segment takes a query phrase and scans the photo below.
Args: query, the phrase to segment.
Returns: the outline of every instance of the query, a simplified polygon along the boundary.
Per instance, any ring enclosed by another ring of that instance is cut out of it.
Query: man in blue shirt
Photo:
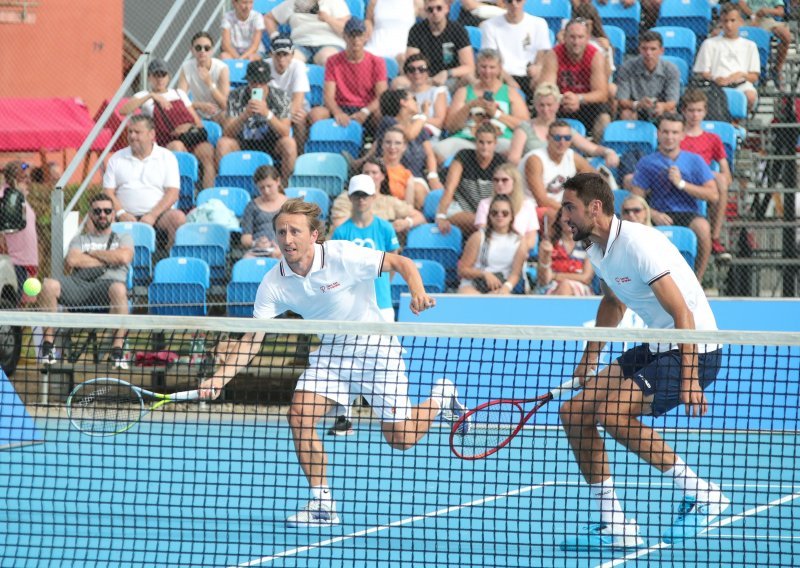
[[[632,183],[632,191],[647,198],[652,210],[652,221],[654,225],[673,225],[689,227],[697,236],[698,244],[695,272],[701,282],[708,263],[711,247],[710,225],[701,208],[701,200],[713,203],[718,200],[718,192],[712,172],[700,156],[681,150],[680,144],[685,135],[685,123],[682,115],[675,113],[665,113],[658,121],[658,144],[657,151],[641,159],[637,164]]]
[[[332,236],[333,240],[347,240],[365,247],[386,252],[398,253],[400,247],[398,237],[391,223],[374,215],[372,209],[376,192],[375,183],[370,176],[361,174],[351,177],[348,188],[348,195],[352,205],[351,218],[336,228]],[[394,321],[394,311],[391,298],[389,274],[388,271],[376,279],[375,288],[377,304],[386,321]],[[353,432],[349,406],[345,414],[339,417],[330,432],[335,435],[348,435]]]

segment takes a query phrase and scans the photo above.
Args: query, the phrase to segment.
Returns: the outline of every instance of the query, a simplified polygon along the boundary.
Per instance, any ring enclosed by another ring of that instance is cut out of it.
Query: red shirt
[[[336,83],[336,92],[335,99],[337,104],[342,107],[365,107],[375,99],[375,85],[381,81],[387,81],[387,74],[385,60],[365,51],[363,60],[358,63],[348,62],[346,53],[342,51],[331,57],[326,62],[324,79],[325,83],[330,81]]]
[[[725,149],[720,137],[714,133],[703,131],[703,133],[697,136],[686,136],[683,140],[680,145],[681,150],[697,154],[703,158],[708,166],[713,162],[718,162],[722,159],[727,159]]]
[[[564,44],[558,44],[553,50],[557,58],[558,67],[557,76],[557,85],[561,93],[570,92],[577,94],[587,93],[591,91],[591,65],[593,57],[597,53],[597,49],[591,45],[587,45],[583,55],[579,60],[574,61],[569,58]]]

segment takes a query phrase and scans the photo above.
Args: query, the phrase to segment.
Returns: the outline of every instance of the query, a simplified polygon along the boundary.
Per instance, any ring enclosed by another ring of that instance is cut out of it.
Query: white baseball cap
[[[374,180],[369,175],[363,174],[359,174],[352,177],[350,180],[348,188],[348,195],[352,195],[359,192],[369,195],[374,195],[376,191]]]

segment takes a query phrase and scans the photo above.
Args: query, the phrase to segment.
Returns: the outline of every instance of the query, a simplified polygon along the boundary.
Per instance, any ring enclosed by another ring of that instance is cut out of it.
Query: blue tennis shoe
[[[683,540],[693,538],[701,532],[715,519],[729,508],[730,500],[723,494],[718,486],[712,483],[711,487],[705,500],[699,500],[693,496],[685,495],[678,507],[677,515],[671,526],[666,529],[662,535],[663,542],[670,544],[678,543]]]
[[[623,525],[614,525],[599,523],[589,525],[586,531],[566,538],[560,545],[560,549],[564,551],[605,549],[621,549],[642,547],[644,542],[639,535],[638,525],[635,520],[629,520]]]

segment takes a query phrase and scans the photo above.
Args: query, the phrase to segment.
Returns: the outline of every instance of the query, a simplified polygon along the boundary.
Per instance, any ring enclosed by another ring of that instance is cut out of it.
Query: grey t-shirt
[[[121,234],[111,233],[111,235],[101,235],[83,234],[75,236],[70,242],[69,249],[76,249],[82,252],[89,252],[99,250],[114,250],[121,247],[134,248],[133,238],[128,234]],[[108,266],[105,272],[99,279],[120,281],[124,282],[127,278],[128,265]],[[76,268],[72,273],[79,274],[82,269]]]

